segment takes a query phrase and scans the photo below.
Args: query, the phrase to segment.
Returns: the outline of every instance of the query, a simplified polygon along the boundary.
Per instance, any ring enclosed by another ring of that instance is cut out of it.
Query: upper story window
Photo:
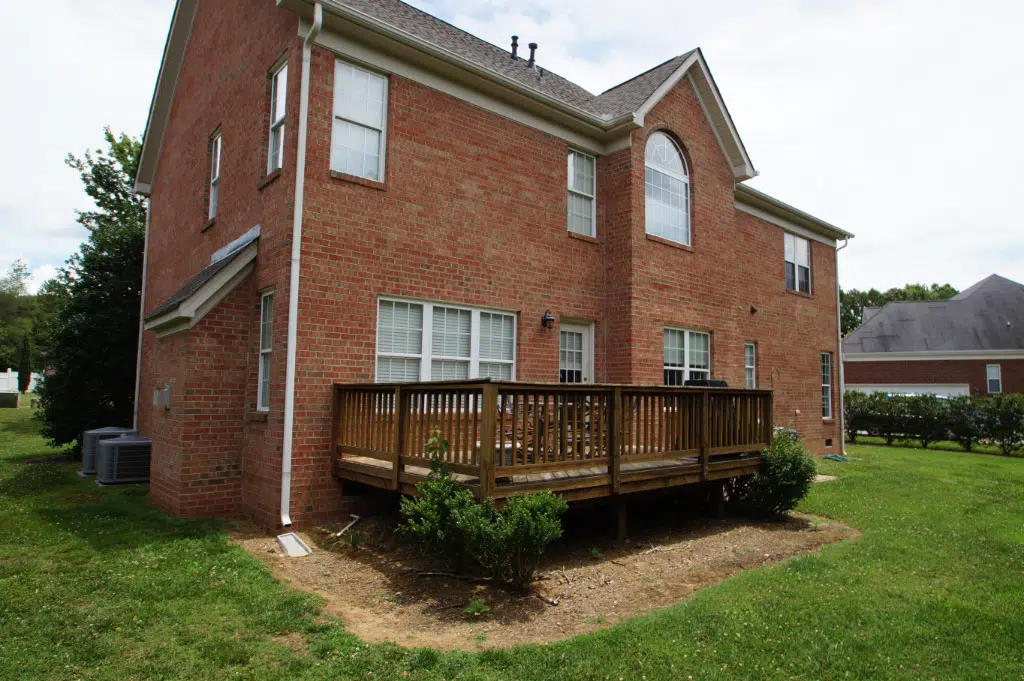
[[[664,331],[664,380],[666,385],[680,386],[689,380],[710,380],[710,334],[667,327]]]
[[[832,401],[832,354],[829,352],[821,352],[821,366],[822,378],[821,382],[822,388],[822,418],[829,419],[833,418]]]
[[[596,236],[595,221],[595,158],[581,152],[570,150],[568,156],[568,231],[592,237]]]
[[[691,242],[689,187],[689,179],[685,160],[680,149],[668,135],[657,131],[647,139],[645,155],[645,220],[647,233],[689,246]]]
[[[993,394],[1002,392],[1001,379],[1001,365],[997,364],[990,364],[986,366],[986,374],[987,392]]]
[[[271,102],[268,159],[267,174],[272,173],[283,166],[287,85],[287,64],[285,63],[278,68],[271,76]]]
[[[408,382],[438,380],[454,380],[483,377],[507,380],[514,380],[515,346],[515,316],[507,313],[437,304],[380,299],[378,311],[376,380],[380,382]]]
[[[806,239],[786,232],[784,236],[785,241],[786,283],[787,290],[810,294],[810,242]]]
[[[219,183],[221,163],[222,147],[222,135],[218,133],[211,139],[210,146],[210,153],[211,165],[209,189],[209,195],[208,218],[212,221],[216,216],[219,197]]]
[[[756,345],[752,343],[748,343],[744,345],[745,363],[745,388],[749,390],[756,389]]]
[[[257,411],[269,411],[270,362],[272,350],[273,306],[273,291],[268,291],[261,296],[260,332],[260,349],[258,374]]]
[[[331,147],[331,170],[382,182],[384,175],[384,159],[387,89],[387,81],[385,77],[338,60],[335,64],[334,95],[334,114]]]

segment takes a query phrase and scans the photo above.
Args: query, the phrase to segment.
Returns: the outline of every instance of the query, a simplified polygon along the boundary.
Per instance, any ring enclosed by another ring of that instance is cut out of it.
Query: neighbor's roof
[[[1024,285],[997,275],[992,275],[945,302],[890,302],[877,311],[843,340],[843,354],[879,353],[961,352],[1024,349]]]
[[[570,126],[604,144],[642,126],[645,114],[682,78],[689,77],[737,181],[749,179],[757,174],[699,48],[683,53],[598,95],[538,65],[535,69],[527,65],[528,39],[520,41],[519,59],[512,59],[509,52],[399,0],[321,0],[326,16],[358,29],[357,34],[409,48],[457,70],[467,84],[481,78],[500,96],[517,105],[529,100],[543,117]],[[135,188],[146,195],[150,190],[177,82],[195,17],[198,0],[177,0],[151,106]],[[277,0],[277,4],[308,19],[312,13],[313,0]],[[537,54],[543,57],[543,44]]]

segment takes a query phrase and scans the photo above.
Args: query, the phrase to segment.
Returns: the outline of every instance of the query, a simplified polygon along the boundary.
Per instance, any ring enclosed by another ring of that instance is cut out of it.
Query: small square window
[[[991,394],[1002,393],[1001,376],[1001,365],[997,364],[990,364],[986,366],[986,372],[987,392]]]

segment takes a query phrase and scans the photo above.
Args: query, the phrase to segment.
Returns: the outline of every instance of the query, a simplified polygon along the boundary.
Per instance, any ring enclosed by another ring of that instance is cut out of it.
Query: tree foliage
[[[50,297],[44,294],[36,295],[29,294],[27,285],[30,274],[27,265],[22,261],[17,259],[0,279],[0,372],[10,368],[23,372],[25,365],[30,367],[29,376],[32,371],[40,372],[45,368],[49,323],[53,316],[54,306]],[[26,365],[26,343],[32,360]]]
[[[89,231],[88,240],[68,259],[55,278],[44,284],[43,293],[53,299],[57,312],[51,330],[48,364],[52,373],[46,377],[40,389],[43,432],[52,445],[77,444],[83,430],[100,426],[130,424],[132,420],[144,235],[145,211],[143,202],[132,189],[142,142],[124,134],[115,136],[108,127],[104,132],[107,150],[87,151],[82,158],[69,154],[65,163],[80,174],[86,194],[94,201],[95,210],[78,212],[76,220]]]
[[[864,307],[881,307],[890,302],[915,301],[940,301],[947,300],[958,294],[958,290],[949,284],[940,284],[934,283],[929,286],[922,284],[908,284],[901,288],[891,288],[883,292],[873,288],[866,291],[855,289],[840,292],[841,306],[841,326],[844,337],[862,324]]]

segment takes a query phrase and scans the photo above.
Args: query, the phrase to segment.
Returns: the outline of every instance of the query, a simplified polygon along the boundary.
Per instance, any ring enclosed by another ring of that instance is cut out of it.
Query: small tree
[[[26,393],[31,383],[34,359],[33,356],[33,341],[30,334],[25,334],[21,342],[21,349],[18,367],[18,391],[21,393]]]
[[[1004,455],[1010,455],[1024,443],[1024,396],[1017,394],[997,394],[983,402],[983,408],[985,435],[999,444]]]
[[[949,436],[967,452],[971,452],[983,435],[984,417],[980,412],[980,407],[972,397],[965,395],[949,398],[946,410]]]
[[[946,402],[931,394],[924,394],[905,398],[907,407],[907,435],[915,437],[921,441],[923,447],[927,449],[930,444],[945,438],[947,434],[947,418]]]

